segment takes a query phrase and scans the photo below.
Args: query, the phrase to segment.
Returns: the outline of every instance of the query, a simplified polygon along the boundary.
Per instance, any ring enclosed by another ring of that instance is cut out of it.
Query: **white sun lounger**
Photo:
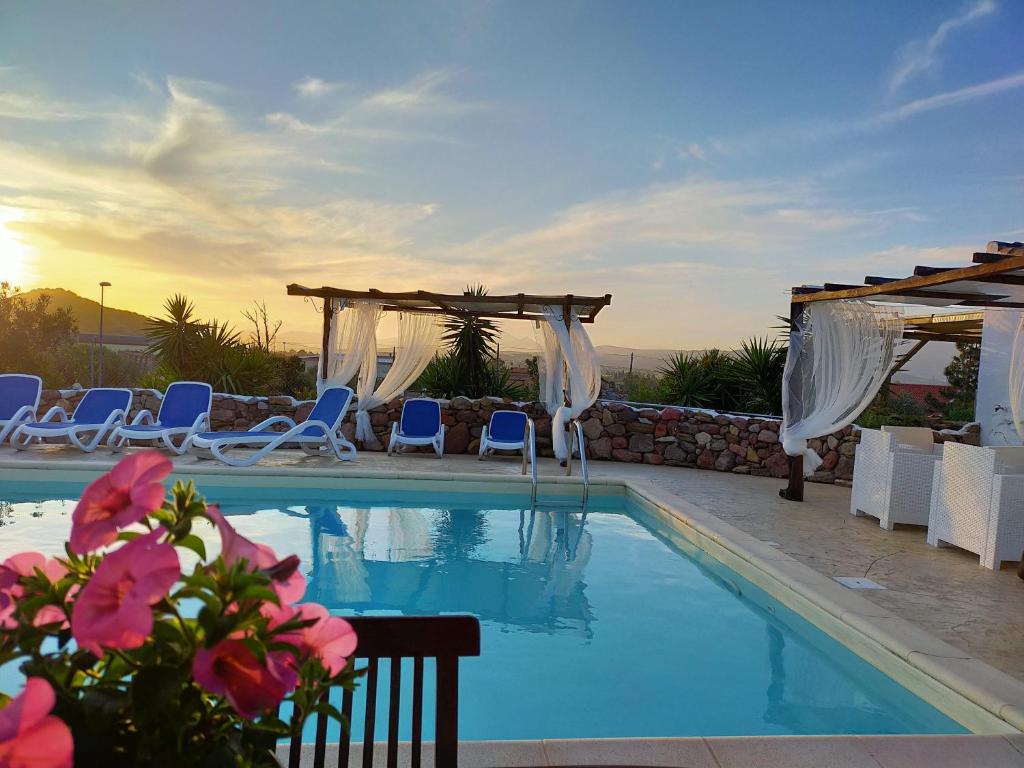
[[[155,421],[150,411],[144,410],[138,413],[131,423],[119,427],[111,434],[108,444],[115,452],[129,445],[131,440],[160,440],[168,450],[180,455],[185,452],[187,439],[209,425],[209,416],[212,403],[212,386],[202,382],[174,382],[168,386]],[[183,438],[178,446],[172,441],[175,437]]]
[[[42,387],[41,377],[25,374],[2,374],[0,378],[0,444],[2,444],[19,425],[37,420],[37,413]]]
[[[78,404],[70,418],[64,409],[59,406],[52,407],[39,422],[24,423],[15,430],[11,437],[11,444],[18,450],[25,450],[33,441],[39,442],[44,438],[64,438],[83,451],[92,452],[112,428],[124,421],[131,406],[132,390],[117,388],[97,388],[88,390]],[[96,433],[90,438],[84,438],[89,433]]]
[[[297,424],[290,417],[280,416],[272,417],[245,431],[208,432],[195,434],[187,440],[184,447],[199,458],[214,458],[228,465],[239,467],[252,465],[282,445],[288,443],[298,444],[307,455],[323,455],[331,452],[340,460],[352,460],[356,454],[356,447],[341,434],[340,427],[354,395],[349,387],[332,387],[323,391],[306,421]],[[226,452],[238,447],[259,447],[255,454],[242,458],[229,456]],[[268,428],[280,424],[288,425],[286,431],[273,431]]]

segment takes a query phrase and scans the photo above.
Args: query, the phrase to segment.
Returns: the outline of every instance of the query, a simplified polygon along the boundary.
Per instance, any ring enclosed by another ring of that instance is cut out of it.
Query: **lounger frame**
[[[58,422],[67,424],[66,428],[57,430],[34,428],[31,423],[25,423],[19,426],[10,437],[11,445],[18,451],[26,450],[33,442],[41,442],[42,438],[51,438],[64,437],[73,445],[84,452],[93,452],[108,434],[127,418],[128,409],[113,409],[102,424],[74,424],[74,412],[70,418],[65,409],[59,406],[52,406],[38,423],[49,423],[56,417]],[[130,389],[120,388],[101,388],[105,390],[123,392],[128,395],[128,408],[130,408],[133,394]],[[90,432],[96,432],[91,439],[83,439],[83,435]]]
[[[173,384],[194,384],[209,387],[209,394],[206,411],[199,414],[191,425],[186,427],[168,427],[156,432],[149,430],[131,430],[135,426],[150,426],[159,424],[159,409],[156,417],[147,409],[141,410],[132,420],[130,424],[120,426],[112,432],[107,444],[113,451],[118,452],[129,446],[131,440],[161,441],[168,450],[178,455],[183,455],[188,449],[188,441],[194,435],[210,427],[210,411],[212,407],[212,388],[204,382],[182,381]],[[172,438],[182,437],[180,445],[175,445]],[[163,395],[166,400],[167,393]]]
[[[22,424],[38,421],[37,414],[42,388],[42,381],[39,376],[28,374],[0,374],[0,381],[7,378],[19,378],[34,379],[37,383],[36,394],[34,404],[21,406],[7,419],[0,420],[0,444],[4,443],[15,429]]]

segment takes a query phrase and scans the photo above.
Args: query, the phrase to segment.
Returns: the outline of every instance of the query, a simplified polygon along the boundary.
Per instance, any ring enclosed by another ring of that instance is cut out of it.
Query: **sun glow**
[[[0,207],[0,281],[10,283],[16,286],[23,286],[30,276],[30,264],[33,260],[33,248],[23,241],[17,231],[10,226],[13,223],[24,219],[24,214],[19,209]]]

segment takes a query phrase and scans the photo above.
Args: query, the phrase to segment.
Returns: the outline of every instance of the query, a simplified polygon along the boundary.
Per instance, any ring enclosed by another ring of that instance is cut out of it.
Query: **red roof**
[[[927,394],[941,402],[945,402],[946,398],[942,396],[941,392],[944,387],[943,385],[925,384],[890,383],[890,396],[894,397],[903,395],[907,395],[914,399],[918,404],[925,408],[930,412],[934,410],[927,401]]]

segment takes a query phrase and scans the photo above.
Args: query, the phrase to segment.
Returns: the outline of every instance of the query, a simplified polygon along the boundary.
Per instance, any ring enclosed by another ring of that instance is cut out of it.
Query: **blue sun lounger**
[[[112,388],[95,388],[87,391],[76,407],[70,419],[62,407],[54,406],[46,413],[41,421],[22,424],[11,435],[11,444],[18,450],[24,450],[34,441],[38,442],[45,438],[66,438],[69,442],[85,452],[92,452],[110,431],[125,420],[131,405],[132,393],[130,389]],[[84,438],[89,433],[96,433],[90,438]]]
[[[483,427],[480,439],[479,458],[482,459],[495,450],[516,450],[525,451],[528,418],[525,412],[504,410],[492,413],[489,424]]]
[[[185,444],[189,452],[200,458],[214,458],[228,465],[239,467],[252,465],[282,445],[288,443],[298,444],[307,455],[325,455],[332,451],[338,460],[350,460],[356,456],[356,447],[341,434],[340,427],[354,395],[349,387],[332,387],[324,390],[306,420],[298,424],[289,417],[281,416],[272,417],[246,431],[205,432],[193,435]],[[243,458],[236,458],[226,455],[226,451],[240,447],[259,447],[257,453]],[[285,431],[273,431],[269,428],[282,423],[289,428]]]
[[[39,376],[23,374],[2,374],[0,378],[0,444],[3,444],[18,425],[38,420],[37,412],[42,388],[42,382]]]
[[[185,452],[187,439],[203,428],[209,428],[209,416],[212,403],[212,388],[209,384],[200,382],[174,382],[168,386],[155,420],[149,410],[140,411],[130,424],[120,426],[111,434],[108,444],[115,452],[129,445],[131,440],[160,440],[168,450],[180,455]],[[180,445],[174,445],[173,437],[182,437]]]
[[[391,456],[399,445],[423,446],[431,445],[439,458],[443,455],[445,431],[441,419],[440,404],[435,400],[424,398],[412,398],[404,402],[399,422],[393,422],[388,452]]]

